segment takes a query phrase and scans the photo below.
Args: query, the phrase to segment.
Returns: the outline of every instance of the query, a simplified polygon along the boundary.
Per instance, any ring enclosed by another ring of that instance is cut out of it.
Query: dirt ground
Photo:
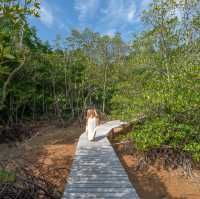
[[[66,128],[58,127],[50,123],[39,125],[37,134],[29,140],[26,140],[21,143],[13,144],[4,144],[0,145],[0,163],[5,159],[15,161],[23,166],[26,166],[27,162],[35,168],[40,168],[35,170],[36,175],[43,175],[51,183],[55,185],[62,193],[70,170],[78,139],[83,130],[77,123]],[[120,159],[128,174],[130,179],[137,191],[141,199],[200,199],[200,183],[199,179],[200,173],[199,171],[194,171],[195,176],[199,178],[189,179],[183,175],[183,170],[179,169],[168,171],[158,166],[150,166],[148,169],[140,171],[135,170],[137,163],[137,156],[126,154],[120,147],[114,146],[115,149]]]
[[[149,166],[149,168],[141,171],[135,169],[137,165],[138,159],[135,155],[130,155],[125,152],[120,146],[115,146],[114,148],[127,172],[130,180],[136,189],[141,199],[200,199],[200,172],[196,170],[193,171],[194,179],[188,178],[184,175],[183,171],[184,170],[180,168],[175,170],[168,170],[164,169],[158,165]]]
[[[35,175],[45,176],[45,177],[50,183],[55,185],[61,191],[63,191],[72,162],[76,147],[77,142],[82,130],[77,123],[66,128],[58,127],[52,124],[42,124],[37,130],[37,135],[28,140],[23,141],[22,143],[12,144],[0,144],[0,162],[4,160],[8,160],[13,162],[17,162],[18,166],[19,164],[23,167],[30,166],[31,165],[35,172]]]

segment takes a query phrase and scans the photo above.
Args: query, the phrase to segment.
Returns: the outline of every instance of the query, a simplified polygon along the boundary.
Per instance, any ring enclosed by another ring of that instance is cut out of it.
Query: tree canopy
[[[200,50],[200,2],[196,0],[180,1],[154,0],[142,16],[142,20],[149,28],[133,37],[130,43],[124,42],[119,32],[112,37],[94,32],[87,28],[83,31],[72,30],[70,35],[66,36],[65,41],[61,44],[60,36],[56,38],[54,46],[40,40],[34,27],[30,26],[26,19],[29,14],[39,18],[40,4],[35,0],[25,0],[20,2],[13,0],[5,0],[0,3],[0,102],[0,120],[2,124],[17,123],[21,121],[51,118],[56,118],[62,121],[71,118],[81,117],[88,105],[94,105],[100,110],[108,114],[112,117],[130,121],[143,115],[147,118],[143,124],[137,126],[127,137],[133,139],[137,148],[144,151],[167,144],[177,150],[181,150],[191,154],[194,160],[200,160]]]

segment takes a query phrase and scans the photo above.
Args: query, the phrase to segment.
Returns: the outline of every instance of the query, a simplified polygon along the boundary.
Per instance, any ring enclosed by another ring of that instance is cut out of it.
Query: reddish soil
[[[123,149],[120,145],[114,147],[114,148],[127,172],[130,180],[136,189],[141,199],[200,199],[200,171],[194,169],[193,173],[195,177],[194,179],[188,178],[184,175],[182,167],[175,170],[167,170],[158,165],[149,166],[149,168],[142,170],[138,170],[136,169],[138,161],[138,157],[133,154],[130,155],[126,152]]]
[[[72,125],[66,128],[58,127],[54,125],[50,124],[42,124],[38,129],[37,135],[28,140],[16,144],[0,144],[0,162],[4,160],[9,160],[15,163],[19,164],[23,167],[30,166],[34,169],[35,175],[45,176],[45,179],[56,186],[60,191],[63,191],[69,172],[72,162],[76,147],[77,142],[82,130],[77,124]]]

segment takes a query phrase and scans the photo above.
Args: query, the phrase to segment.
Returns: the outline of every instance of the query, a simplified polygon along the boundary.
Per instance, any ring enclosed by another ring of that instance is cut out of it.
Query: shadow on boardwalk
[[[106,123],[102,125],[97,129],[95,142],[90,142],[87,137],[87,133],[84,133],[80,136],[75,156],[70,172],[70,176],[63,195],[63,199],[71,199],[80,198],[84,199],[95,198],[103,199],[110,198],[138,199],[139,199],[137,194],[134,188],[131,184],[125,171],[115,153],[111,145],[106,136],[113,128],[122,125],[122,122],[118,121],[112,121]]]
[[[95,139],[95,141],[99,141],[103,139],[104,138],[106,137],[104,136],[97,136]]]

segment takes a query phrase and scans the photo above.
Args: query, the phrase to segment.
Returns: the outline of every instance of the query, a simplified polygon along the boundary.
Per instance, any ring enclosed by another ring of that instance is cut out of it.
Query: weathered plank
[[[62,199],[112,199],[116,198],[133,199],[139,199],[139,198],[134,188],[130,182],[126,173],[113,149],[106,136],[107,134],[112,128],[120,126],[122,123],[119,121],[112,121],[106,123],[102,125],[97,129],[96,138],[97,138],[95,142],[89,142],[86,135],[84,132],[81,136],[78,143],[76,152],[69,177],[68,182],[65,188],[64,194]]]

